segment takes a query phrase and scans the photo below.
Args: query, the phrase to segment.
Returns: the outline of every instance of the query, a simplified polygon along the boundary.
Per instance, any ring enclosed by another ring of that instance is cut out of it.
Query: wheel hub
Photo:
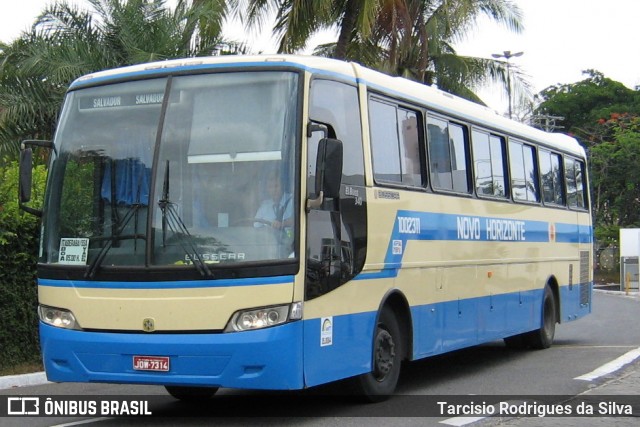
[[[376,337],[374,376],[379,380],[383,380],[393,368],[395,356],[395,344],[391,335],[385,330],[380,329]]]

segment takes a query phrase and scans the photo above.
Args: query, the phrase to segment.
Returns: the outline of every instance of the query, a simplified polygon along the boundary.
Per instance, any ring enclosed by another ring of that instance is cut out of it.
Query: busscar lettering
[[[209,261],[216,262],[220,261],[241,260],[246,260],[246,253],[202,253],[200,254],[185,254],[185,261],[189,262],[193,259],[201,258],[204,262]]]

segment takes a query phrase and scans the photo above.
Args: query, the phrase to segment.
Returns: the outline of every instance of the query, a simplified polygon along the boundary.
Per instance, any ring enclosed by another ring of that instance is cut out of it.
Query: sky
[[[527,77],[535,94],[551,85],[573,83],[584,78],[582,70],[594,69],[632,89],[640,85],[640,45],[637,41],[640,22],[640,0],[611,0],[607,2],[582,0],[512,0],[523,12],[524,31],[520,34],[515,34],[488,20],[480,20],[467,39],[456,44],[458,54],[489,58],[493,53],[512,52],[523,52],[522,56],[511,59],[511,63],[518,66]],[[16,3],[4,1],[0,9],[0,41],[9,42],[19,36],[20,32],[28,29],[42,9],[54,0],[20,0]],[[226,27],[226,32],[231,38],[249,40],[254,52],[273,53],[276,45],[268,29],[256,35],[256,31],[249,32],[236,22]],[[480,95],[491,107],[503,113],[507,108],[507,95],[500,87],[490,86],[479,91]],[[334,35],[325,32],[314,39],[314,43],[331,41]],[[88,4],[85,0],[68,0],[79,5]]]

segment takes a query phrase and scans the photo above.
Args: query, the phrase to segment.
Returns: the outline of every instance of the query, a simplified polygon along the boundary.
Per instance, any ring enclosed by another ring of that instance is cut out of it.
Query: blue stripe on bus
[[[59,287],[82,288],[115,289],[175,289],[198,288],[232,287],[283,284],[289,284],[293,282],[295,276],[275,276],[273,277],[264,277],[241,279],[229,279],[211,280],[189,281],[149,282],[117,282],[95,281],[60,280],[48,279],[38,279],[39,286]]]
[[[553,224],[555,243],[591,243],[593,239],[592,226],[585,225],[505,218],[399,210],[396,215],[384,262],[384,268],[378,272],[365,272],[357,276],[355,280],[390,278],[396,277],[402,264],[407,242],[411,240],[430,241],[506,242],[521,243],[550,243],[552,231],[550,225]]]

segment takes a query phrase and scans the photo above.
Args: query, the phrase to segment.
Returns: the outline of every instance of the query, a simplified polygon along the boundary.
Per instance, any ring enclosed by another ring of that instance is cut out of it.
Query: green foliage
[[[562,123],[564,127],[563,131],[573,134],[578,137],[585,146],[591,146],[603,141],[602,128],[597,126],[613,114],[628,113],[640,116],[640,91],[635,91],[626,87],[622,83],[611,80],[598,71],[588,70],[583,73],[588,76],[585,80],[575,83],[551,86],[541,92],[543,101],[537,109],[537,113],[563,117]]]
[[[512,67],[509,74],[505,62],[478,58],[462,57],[455,52],[453,45],[464,37],[477,21],[478,17],[482,16],[515,32],[522,31],[522,16],[519,8],[513,2],[506,0],[459,0],[455,1],[427,0],[337,0],[316,1],[250,0],[232,2],[249,23],[261,23],[275,11],[277,19],[272,32],[279,40],[279,51],[288,53],[303,48],[314,33],[322,29],[337,29],[339,34],[336,43],[319,46],[313,54],[354,61],[392,75],[403,76],[429,85],[436,84],[441,89],[477,102],[482,102],[471,90],[489,81],[501,82],[506,87],[510,76],[513,92],[517,95],[529,94],[529,87],[516,67]]]
[[[598,125],[602,129],[598,132],[606,136],[607,140],[590,148],[591,164],[591,177],[594,209],[596,224],[606,236],[605,230],[609,230],[608,236],[615,227],[640,227],[640,117],[635,116],[614,114],[612,118]]]
[[[0,315],[2,322],[0,329],[0,369],[26,362],[32,362],[39,359],[39,345],[37,327],[37,299],[36,270],[39,229],[39,222],[37,218],[21,211],[18,206],[17,184],[18,180],[18,167],[15,162],[0,168],[0,295]],[[40,209],[45,185],[46,173],[44,166],[37,166],[34,171],[32,195],[34,199],[33,207]]]
[[[213,0],[194,2],[178,0],[173,10],[168,8],[165,0],[87,0],[93,10],[84,10],[63,0],[46,7],[31,29],[9,45],[0,44],[0,157],[17,159],[19,141],[26,139],[51,139],[59,111],[66,89],[73,80],[83,75],[105,69],[145,62],[184,57],[209,55],[232,51],[241,51],[242,47],[225,42],[221,34],[221,25],[227,13],[225,0]]]
[[[627,88],[622,84],[605,77],[602,73],[588,69],[586,79],[576,83],[556,85],[544,90],[541,95],[544,100],[537,109],[537,113],[564,117],[562,131],[571,133],[577,137],[587,149],[590,159],[590,177],[596,241],[605,246],[618,244],[619,228],[640,227],[640,142],[640,91]]]

